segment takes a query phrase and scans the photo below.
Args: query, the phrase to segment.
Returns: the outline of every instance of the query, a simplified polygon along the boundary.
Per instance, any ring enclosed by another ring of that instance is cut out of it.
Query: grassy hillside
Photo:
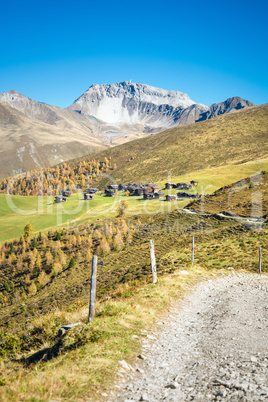
[[[5,103],[0,103],[0,139],[1,143],[0,156],[0,179],[22,171],[45,168],[69,159],[81,156],[88,153],[107,148],[107,146],[100,136],[99,131],[94,125],[94,119],[87,121],[80,122],[81,117],[75,120],[76,114],[42,104],[40,104],[39,119],[42,113],[41,109],[44,108],[47,113],[47,122],[31,118]]]
[[[98,258],[104,263],[98,266],[96,320],[90,325],[86,325],[90,282],[90,262],[83,255],[84,246],[78,246],[78,240],[82,241],[84,226],[78,233],[74,233],[67,246],[71,245],[76,248],[69,251],[81,252],[80,259],[76,259],[75,264],[64,269],[56,274],[47,272],[46,281],[42,283],[39,279],[44,279],[39,266],[39,276],[35,276],[35,270],[30,274],[25,272],[25,268],[18,272],[8,263],[2,268],[1,289],[10,294],[9,303],[0,310],[0,362],[2,369],[0,396],[3,401],[16,401],[19,394],[26,400],[50,400],[54,399],[77,400],[84,400],[88,397],[98,400],[102,399],[99,393],[104,391],[114,378],[118,367],[118,360],[128,357],[133,359],[139,349],[139,338],[133,338],[132,335],[142,337],[141,328],[159,319],[159,315],[171,300],[177,298],[185,288],[203,277],[209,277],[217,273],[227,273],[228,266],[237,270],[258,271],[258,247],[263,246],[263,271],[267,272],[267,225],[263,226],[262,231],[255,231],[232,220],[226,219],[221,220],[211,217],[188,216],[178,210],[168,214],[159,214],[149,217],[145,215],[126,223],[133,228],[130,244],[120,249],[115,249]],[[150,284],[152,279],[149,252],[149,241],[153,237],[155,245],[159,283],[155,287]],[[73,331],[59,343],[57,332],[60,325],[82,321],[82,326]],[[66,238],[61,242],[52,236],[44,245],[57,254],[60,248],[66,251]],[[191,270],[191,238],[195,234],[195,267]],[[106,222],[99,221],[94,229],[104,234]],[[184,278],[178,274],[181,269],[189,269],[189,276]],[[42,238],[36,247],[41,256],[44,244]],[[20,289],[24,289],[24,297],[23,301],[18,298]],[[33,293],[31,283],[37,283]],[[28,275],[28,281],[24,280],[24,274]],[[11,253],[6,261],[13,258]],[[114,224],[119,224],[119,220],[114,220]],[[15,247],[20,247],[19,243],[14,243]],[[42,266],[41,271],[48,269]],[[8,246],[4,247],[8,254]],[[33,246],[32,240],[28,244]]]
[[[129,216],[140,214],[153,214],[161,212],[169,212],[177,208],[184,208],[189,202],[189,200],[167,202],[157,199],[149,201],[145,201],[140,197],[133,196],[129,197],[125,197],[120,191],[114,199],[97,194],[94,200],[90,201],[84,201],[83,194],[76,194],[69,198],[66,204],[55,204],[52,197],[15,196],[0,194],[0,223],[1,227],[0,236],[0,243],[15,238],[24,234],[24,226],[30,221],[37,235],[39,231],[46,232],[51,228],[58,226],[63,227],[69,226],[74,227],[82,223],[94,222],[98,219],[111,218],[116,216],[118,204],[122,200],[127,200],[129,205],[128,212]],[[250,175],[254,175],[263,170],[268,170],[268,160],[263,160],[234,165],[228,165],[207,169],[171,178],[176,182],[190,181],[191,179],[195,179],[199,181],[199,185],[191,191],[201,194],[211,194],[216,190],[223,186],[229,185]],[[163,181],[154,181],[163,189],[165,180]],[[174,189],[169,192],[176,194],[178,190]],[[163,191],[167,193],[170,191]]]
[[[265,170],[262,174],[250,176],[231,185],[225,186],[212,194],[190,203],[186,208],[199,212],[212,213],[210,214],[221,213],[256,218],[268,217],[268,175]]]
[[[244,163],[264,159],[268,154],[268,128],[267,124],[268,114],[268,104],[252,107],[217,117],[211,120],[171,129],[159,134],[130,142],[98,153],[93,156],[89,155],[88,160],[95,158],[102,160],[105,156],[112,159],[117,166],[112,174],[113,178],[119,182],[142,181],[167,180],[169,170],[173,177],[191,173],[203,169],[230,164]],[[70,162],[71,166],[77,165],[77,159]]]

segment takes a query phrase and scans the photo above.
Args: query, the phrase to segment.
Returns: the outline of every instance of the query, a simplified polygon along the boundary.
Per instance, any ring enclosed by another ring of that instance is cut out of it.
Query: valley
[[[46,232],[50,229],[69,227],[74,227],[89,221],[94,222],[98,219],[115,218],[118,205],[123,199],[127,201],[129,205],[127,214],[133,216],[141,214],[152,214],[164,212],[170,212],[177,208],[184,208],[191,202],[188,200],[176,200],[169,203],[164,200],[158,199],[146,201],[139,196],[125,196],[123,192],[118,192],[117,196],[113,198],[105,197],[104,193],[97,193],[95,199],[85,202],[82,190],[78,188],[78,193],[71,196],[66,204],[54,204],[54,196],[30,196],[26,197],[24,196],[0,194],[0,222],[2,229],[0,233],[0,243],[23,235],[23,231],[27,222],[31,222],[36,235],[40,232]],[[191,174],[172,177],[167,177],[166,180],[155,182],[163,189],[165,186],[165,182],[170,180],[176,182],[187,182],[193,178],[199,181],[199,185],[194,190],[190,190],[190,192],[202,194],[212,194],[221,187],[231,185],[237,181],[241,180],[250,175],[254,175],[264,170],[268,169],[268,160],[264,159],[259,161],[235,165],[218,167],[197,171]],[[167,194],[177,194],[177,189],[171,190],[160,190]],[[220,208],[216,210],[208,209],[210,213],[221,212]],[[268,213],[266,205],[263,211],[263,216]],[[198,211],[198,203],[194,202],[194,207]],[[252,193],[259,189],[253,188]],[[205,209],[208,205],[205,201]]]
[[[126,360],[136,367],[144,338],[153,331],[159,337],[157,326],[165,320],[173,303],[180,309],[183,298],[188,297],[197,284],[213,280],[211,287],[216,294],[219,281],[229,284],[231,276],[256,278],[259,271],[259,250],[262,249],[261,278],[267,278],[268,268],[267,186],[268,157],[267,104],[258,106],[236,98],[211,106],[196,104],[186,94],[126,82],[112,85],[93,86],[65,110],[26,98],[13,91],[0,95],[0,108],[5,118],[5,129],[1,132],[7,139],[4,151],[8,157],[8,140],[17,141],[13,124],[35,127],[37,140],[55,144],[44,127],[73,152],[71,156],[61,155],[55,147],[55,154],[60,159],[44,163],[44,148],[40,148],[43,163],[20,168],[16,175],[3,174],[0,184],[0,343],[0,395],[3,402],[17,400],[101,401],[118,400],[128,392],[129,369],[121,370],[120,365]],[[91,323],[87,325],[92,255],[98,256],[96,302],[96,315]],[[154,240],[158,282],[152,285],[152,269],[150,257],[150,240]],[[62,325],[80,323],[61,338],[57,332]],[[74,133],[83,153],[75,155],[75,148],[70,141]],[[139,182],[140,195],[132,195],[129,189]],[[13,156],[14,161],[26,166],[24,159]],[[122,190],[116,187],[125,183],[131,183]],[[134,132],[140,138],[130,141]],[[168,195],[174,197],[173,201],[164,200]],[[30,152],[34,161],[35,154],[31,145]],[[196,390],[199,373],[196,369]],[[206,318],[213,323],[213,316]],[[122,144],[122,132],[126,135]],[[23,153],[27,151],[27,139]]]

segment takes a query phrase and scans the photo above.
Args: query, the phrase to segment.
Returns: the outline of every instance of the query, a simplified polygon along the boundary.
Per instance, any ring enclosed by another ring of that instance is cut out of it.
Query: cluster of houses
[[[177,195],[172,195],[170,194],[166,195],[162,192],[159,192],[160,186],[155,184],[145,183],[128,183],[130,184],[109,185],[105,191],[105,195],[109,197],[114,197],[117,193],[117,191],[121,191],[128,192],[129,195],[143,196],[143,199],[147,200],[156,199],[162,199],[166,198],[166,201],[170,201],[175,200],[179,198],[197,198],[199,194],[193,194],[185,192],[178,192]],[[183,189],[187,190],[192,188],[198,185],[198,181],[193,180],[189,183],[165,183],[165,189],[173,189],[175,188],[179,190],[183,190]]]
[[[166,195],[162,192],[159,192],[160,188],[157,184],[143,183],[128,183],[130,184],[109,185],[105,190],[105,196],[109,197],[113,197],[120,191],[128,192],[129,195],[142,196],[144,200],[158,199],[162,199],[166,198],[166,201],[170,201],[182,198],[197,198],[199,194],[193,194],[185,192],[178,192],[177,195],[172,195],[170,194]],[[188,190],[198,185],[198,181],[193,180],[189,183],[165,183],[165,189],[169,189]],[[88,188],[84,194],[84,200],[90,200],[94,199],[96,193],[99,191],[98,188]],[[63,191],[61,196],[56,196],[55,201],[57,203],[65,202],[67,198],[72,195],[72,191]]]
[[[155,197],[152,196],[157,194],[161,194],[165,195],[162,193],[158,193],[158,190],[160,190],[159,186],[155,184],[145,183],[130,183],[128,184],[110,185],[105,191],[106,196],[113,196],[118,192],[116,191],[121,191],[128,192],[129,195],[134,195],[138,196],[151,194],[151,198],[160,198],[159,196]]]
[[[170,189],[187,190],[197,186],[199,181],[193,180],[189,182],[191,183],[176,183],[178,184],[172,183],[165,183],[165,189]]]
[[[66,190],[67,191],[63,191],[61,196],[56,196],[55,198],[55,202],[58,203],[66,202],[67,198],[71,196],[72,195],[72,191]]]

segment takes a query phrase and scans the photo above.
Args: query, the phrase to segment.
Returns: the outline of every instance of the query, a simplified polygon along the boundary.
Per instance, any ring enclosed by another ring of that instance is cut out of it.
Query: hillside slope
[[[215,214],[216,213],[221,213],[241,216],[246,217],[257,218],[268,217],[268,175],[264,170],[263,174],[260,174],[248,177],[233,184],[225,186],[212,194],[190,203],[186,208],[198,212]]]
[[[83,127],[79,122],[75,122],[72,118],[68,117],[68,112],[59,110],[55,112],[51,106],[43,105],[43,109],[38,107],[30,108],[31,112],[29,117],[22,112],[12,107],[5,103],[0,103],[0,139],[1,143],[0,158],[0,179],[13,174],[28,170],[45,168],[72,158],[81,156],[94,151],[106,148],[106,146],[97,135],[97,130],[93,127]]]
[[[137,140],[103,151],[83,159],[88,160],[95,158],[101,160],[105,157],[111,158],[117,167],[112,173],[113,179],[119,182],[166,180],[170,171],[173,177],[211,167],[257,160],[268,156],[268,104],[253,107],[220,116],[210,120],[181,127],[172,128],[162,133]],[[77,160],[70,161],[71,166],[77,165]]]
[[[124,82],[115,84],[93,85],[70,106],[64,109],[36,101],[13,90],[0,94],[0,139],[2,144],[0,170],[0,179],[27,170],[45,168],[60,162],[123,143],[151,134],[160,132],[170,127],[189,124],[197,121],[210,119],[216,115],[247,107],[254,105],[250,102],[237,97],[231,98],[224,102],[207,106],[193,102],[187,95],[177,91],[169,91],[140,84]]]

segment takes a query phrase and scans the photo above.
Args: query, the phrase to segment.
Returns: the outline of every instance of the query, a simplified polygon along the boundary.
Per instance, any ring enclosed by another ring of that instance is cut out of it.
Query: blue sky
[[[267,54],[267,33],[268,1],[227,1],[223,2],[211,1],[165,1],[137,0],[130,2],[104,0],[98,3],[87,0],[72,1],[67,0],[25,1],[11,1],[1,3],[1,22],[2,40],[0,44],[0,93],[13,89],[36,100],[64,107],[69,105],[94,83],[101,84],[130,80],[168,89],[178,90],[186,93],[196,102],[207,104],[219,102],[233,96],[240,96],[257,104],[268,103]]]

